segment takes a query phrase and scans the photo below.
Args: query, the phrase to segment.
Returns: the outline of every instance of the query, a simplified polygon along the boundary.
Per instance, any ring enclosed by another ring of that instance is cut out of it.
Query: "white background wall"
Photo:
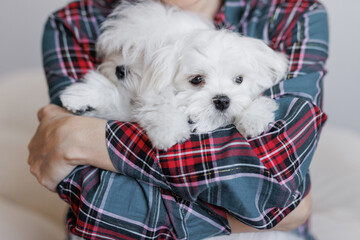
[[[0,75],[37,68],[37,69],[41,68],[41,37],[44,24],[47,17],[51,12],[65,4],[68,0],[0,0]]]
[[[324,108],[329,117],[328,123],[339,125],[349,128],[360,133],[360,94],[358,94],[360,87],[360,80],[359,75],[360,63],[359,59],[360,53],[359,41],[360,37],[359,25],[360,21],[358,14],[360,7],[360,1],[356,0],[322,0],[329,12],[330,32],[331,37],[330,48],[330,57],[327,65],[328,73],[325,80],[325,101]],[[41,69],[41,59],[40,52],[41,36],[44,22],[48,14],[57,8],[65,4],[67,0],[19,0],[15,1],[7,0],[0,0],[0,76],[2,76],[28,70]]]

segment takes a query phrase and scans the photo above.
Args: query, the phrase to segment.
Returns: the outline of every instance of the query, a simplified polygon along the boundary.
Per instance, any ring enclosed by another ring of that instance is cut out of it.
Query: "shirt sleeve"
[[[136,124],[113,121],[108,121],[106,135],[109,153],[115,167],[121,173],[172,191],[190,202],[200,199],[211,204],[225,208],[242,222],[259,229],[272,228],[296,207],[309,190],[310,184],[308,169],[319,139],[321,129],[327,117],[321,109],[322,99],[322,81],[325,74],[324,64],[327,58],[328,46],[327,14],[323,6],[316,1],[290,1],[286,4],[279,3],[273,10],[265,25],[268,30],[261,38],[268,38],[269,44],[275,49],[286,52],[290,60],[289,73],[286,80],[268,90],[265,94],[275,99],[280,106],[276,114],[276,120],[264,134],[253,139],[247,140],[237,132],[234,126],[228,126],[206,134],[192,134],[189,141],[174,146],[166,152],[154,149],[143,131]],[[257,25],[251,25],[251,22],[243,21],[249,36],[265,32],[264,28],[256,29]]]
[[[69,231],[73,234],[86,239],[102,240],[107,239],[155,239],[164,240],[187,239],[201,239],[230,233],[230,229],[227,223],[225,212],[213,211],[211,207],[200,201],[189,202],[182,199],[170,192],[130,177],[88,166],[79,166],[58,185],[58,192],[61,198],[69,204],[70,208],[68,212],[66,224]]]
[[[61,91],[71,84],[80,80],[82,76],[86,74],[88,70],[94,69],[98,62],[96,55],[95,47],[96,39],[99,33],[98,20],[94,19],[93,15],[87,14],[90,8],[83,2],[74,2],[69,4],[65,8],[50,15],[45,25],[42,43],[42,48],[43,64],[48,85],[50,100],[53,104],[61,105],[60,96]],[[73,9],[78,9],[83,11],[76,11]]]

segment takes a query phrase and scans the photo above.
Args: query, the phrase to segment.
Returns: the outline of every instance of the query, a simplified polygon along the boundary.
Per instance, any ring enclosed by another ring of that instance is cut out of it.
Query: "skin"
[[[209,18],[213,19],[221,5],[222,1],[223,0],[161,0],[161,2],[172,5],[176,5],[182,9],[195,12],[208,18]]]
[[[111,171],[116,172],[109,156],[105,140],[106,120],[80,116],[76,116],[65,110],[55,105],[50,104],[42,108],[38,112],[39,125],[35,133],[28,146],[29,153],[28,162],[30,166],[30,171],[37,179],[39,183],[51,191],[55,191],[58,184],[64,178],[78,165],[89,165]],[[271,230],[291,231],[304,223],[309,217],[311,213],[312,200],[310,194],[302,200],[299,206],[274,228]],[[213,18],[221,5],[221,0],[161,0],[163,3],[176,5],[185,10],[193,11],[206,17]],[[240,222],[228,214],[229,223],[233,233],[250,232],[259,231]]]

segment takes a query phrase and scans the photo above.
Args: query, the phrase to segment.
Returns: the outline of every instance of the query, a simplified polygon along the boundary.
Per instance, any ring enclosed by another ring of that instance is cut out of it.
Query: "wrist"
[[[274,228],[274,230],[285,231],[291,231],[301,226],[302,225],[310,218],[312,210],[312,199],[311,194],[309,194],[304,198],[303,198],[299,205],[286,217]]]
[[[254,232],[261,231],[257,229],[256,229],[245,224],[241,222],[232,216],[228,213],[227,212],[227,217],[231,230],[232,233],[239,233]]]
[[[105,145],[105,138],[104,140],[105,133],[102,134],[101,128],[105,128],[106,122],[105,120],[87,117],[80,116],[76,116],[72,115],[72,116],[66,118],[64,124],[65,130],[61,129],[62,133],[67,135],[64,142],[67,142],[67,146],[68,147],[64,148],[65,154],[65,159],[69,164],[74,165],[90,165],[95,157],[98,155],[98,149],[101,145]]]
[[[89,117],[77,116],[73,116],[69,121],[72,129],[76,129],[74,133],[76,144],[71,148],[73,149],[70,157],[69,158],[69,163],[76,165],[89,165],[111,171],[116,171],[110,159],[107,147],[106,140],[106,128],[107,120],[97,118]]]

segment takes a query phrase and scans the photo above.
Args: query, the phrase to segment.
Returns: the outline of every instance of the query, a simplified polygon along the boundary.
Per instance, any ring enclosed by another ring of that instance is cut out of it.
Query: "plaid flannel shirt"
[[[197,239],[230,233],[225,212],[229,212],[242,222],[258,229],[271,229],[294,209],[310,189],[309,166],[319,138],[320,131],[327,117],[322,111],[322,81],[325,74],[324,66],[328,50],[328,36],[327,15],[323,6],[317,0],[226,0],[214,22],[220,28],[227,28],[245,35],[262,39],[274,49],[286,53],[290,61],[289,71],[285,80],[263,93],[276,100],[280,107],[276,114],[276,119],[265,133],[252,139],[245,139],[232,125],[204,134],[192,134],[190,140],[174,146],[166,152],[154,149],[143,130],[135,123],[121,122],[109,119],[106,130],[106,139],[110,157],[119,173],[114,173],[88,166],[79,166],[58,185],[58,194],[71,206],[67,218],[67,227],[72,233],[87,239]],[[85,0],[73,2],[51,15],[46,24],[43,37],[43,61],[49,88],[51,102],[60,105],[59,95],[64,88],[77,81],[89,70],[96,68],[99,62],[96,56],[95,47],[96,40],[100,33],[100,26],[117,1]]]

